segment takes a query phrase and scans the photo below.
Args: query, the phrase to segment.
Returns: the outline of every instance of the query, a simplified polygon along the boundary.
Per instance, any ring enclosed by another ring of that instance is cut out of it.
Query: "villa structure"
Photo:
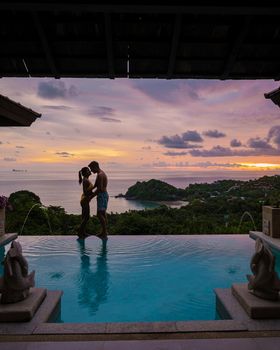
[[[270,0],[260,3],[249,1],[211,1],[206,6],[204,1],[173,1],[164,6],[156,1],[113,2],[103,1],[23,1],[6,0],[0,2],[0,34],[1,42],[0,65],[0,77],[31,77],[65,78],[69,77],[100,78],[111,78],[210,79],[280,79],[280,5]],[[45,342],[40,344],[41,349],[51,349],[62,348],[62,341],[70,349],[79,348],[78,341],[83,341],[83,349],[92,348],[127,349],[135,346],[144,349],[162,348],[166,349],[185,348],[217,349],[221,347],[259,348],[267,346],[271,349],[279,348],[280,319],[251,319],[242,308],[229,290],[216,290],[217,304],[225,319],[212,321],[115,324],[111,323],[89,324],[51,323],[51,314],[59,308],[60,295],[48,294],[48,300],[29,323],[0,323],[0,339],[1,349],[19,348],[21,344],[29,349],[36,349],[36,341]],[[12,101],[4,96],[0,96],[0,126],[28,126],[41,115]]]

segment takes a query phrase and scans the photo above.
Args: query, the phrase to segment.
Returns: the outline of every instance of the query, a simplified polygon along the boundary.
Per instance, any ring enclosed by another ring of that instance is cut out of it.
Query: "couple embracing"
[[[83,187],[83,192],[81,197],[82,217],[82,221],[80,226],[78,230],[78,235],[79,239],[84,239],[91,235],[85,232],[86,225],[90,217],[90,202],[93,197],[97,196],[97,216],[100,222],[102,229],[100,233],[95,235],[104,241],[108,240],[107,239],[107,217],[106,212],[108,204],[109,196],[107,190],[108,179],[104,171],[99,167],[99,163],[93,160],[87,167],[83,167],[79,172],[79,182]],[[97,174],[96,178],[94,186],[89,179],[91,173]],[[95,192],[93,190],[96,188]]]

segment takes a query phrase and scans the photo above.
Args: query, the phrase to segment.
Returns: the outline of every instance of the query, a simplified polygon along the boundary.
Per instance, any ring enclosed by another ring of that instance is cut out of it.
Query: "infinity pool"
[[[251,257],[254,252],[254,241],[243,235],[196,235],[192,236],[111,236],[106,246],[102,246],[102,242],[98,238],[90,237],[83,243],[79,243],[74,236],[25,236],[18,239],[22,245],[24,254],[28,261],[30,270],[36,269],[36,287],[63,290],[61,322],[122,322],[198,320],[214,320],[216,316],[214,288],[229,288],[233,282],[246,282],[246,274],[251,273],[249,265]]]

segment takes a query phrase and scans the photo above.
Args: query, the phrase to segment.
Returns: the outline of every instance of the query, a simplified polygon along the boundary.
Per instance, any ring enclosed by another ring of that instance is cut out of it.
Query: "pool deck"
[[[268,338],[257,338],[235,339],[190,339],[148,340],[136,340],[100,341],[75,341],[67,342],[63,341],[57,342],[23,342],[19,343],[15,342],[4,343],[0,343],[1,350],[62,350],[66,349],[71,350],[132,350],[185,350],[183,349],[192,350],[237,350],[258,350],[262,349],[279,350],[280,346],[280,338],[274,337]]]

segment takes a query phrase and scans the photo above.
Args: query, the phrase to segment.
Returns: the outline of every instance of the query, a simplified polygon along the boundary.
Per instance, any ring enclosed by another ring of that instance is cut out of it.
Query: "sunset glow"
[[[280,169],[280,164],[261,163],[242,163],[241,165],[245,166],[244,167],[255,168],[264,169],[262,168],[271,169]]]
[[[29,79],[3,78],[0,82],[0,93],[42,114],[29,128],[0,128],[0,166],[2,170],[19,169],[45,170],[61,168],[75,171],[94,159],[99,161],[107,171],[176,172],[180,173],[203,171],[229,172],[234,171],[242,172],[254,170],[260,172],[273,171],[277,174],[280,170],[279,158],[280,152],[280,109],[264,98],[264,93],[277,87],[274,81],[259,81],[161,80],[140,80],[117,79],[113,80],[79,79]]]

